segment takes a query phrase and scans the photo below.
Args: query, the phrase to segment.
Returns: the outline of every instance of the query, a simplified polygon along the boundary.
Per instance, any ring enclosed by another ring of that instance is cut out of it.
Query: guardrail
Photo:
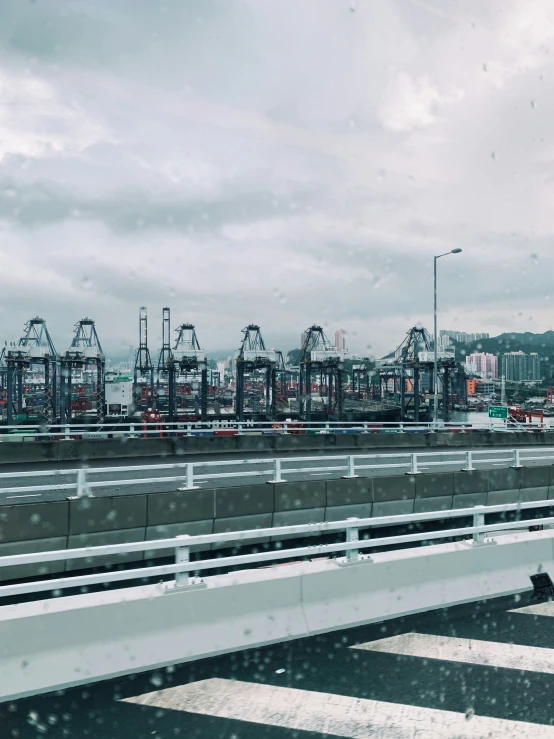
[[[359,519],[351,518],[342,521],[266,528],[236,532],[194,536],[182,535],[174,538],[140,542],[5,556],[0,558],[0,568],[21,565],[38,564],[104,556],[158,550],[174,550],[175,563],[170,564],[20,583],[0,585],[0,598],[18,596],[48,591],[56,593],[67,588],[86,588],[92,585],[102,585],[146,578],[174,575],[174,581],[168,586],[177,588],[198,583],[197,576],[191,582],[190,573],[199,573],[211,569],[265,564],[280,561],[343,554],[346,564],[356,563],[362,557],[369,558],[360,551],[407,544],[418,544],[454,538],[461,539],[469,538],[473,546],[485,545],[487,534],[554,523],[554,516],[550,516],[490,524],[485,524],[485,517],[490,514],[554,507],[553,499],[533,502],[466,508],[447,511]],[[262,537],[270,537],[274,540],[291,535],[299,537],[316,534],[344,534],[344,541],[338,543],[320,544],[239,555],[231,554],[192,562],[190,558],[191,546],[226,543],[230,546],[247,543]],[[396,535],[392,534],[372,539],[369,533],[371,529],[460,518],[472,517],[472,525],[434,531]],[[359,538],[362,530],[366,538]]]
[[[472,471],[484,464],[519,468],[530,462],[554,462],[554,447],[527,448],[432,452],[314,456],[191,462],[90,468],[84,467],[65,470],[42,470],[23,472],[0,472],[0,481],[11,479],[73,477],[71,482],[0,488],[0,497],[9,493],[22,493],[37,494],[54,491],[74,492],[77,497],[91,497],[94,489],[169,482],[182,483],[178,490],[193,490],[198,488],[197,483],[229,479],[266,478],[265,482],[276,484],[288,481],[282,476],[309,473],[343,473],[343,478],[357,478],[362,470],[376,471],[394,468],[412,475],[417,475],[428,469],[440,466],[454,467],[464,471]],[[90,478],[98,475],[140,472],[154,473],[179,469],[181,474],[144,477],[95,480]],[[216,471],[218,467],[241,468],[245,469]]]
[[[45,424],[0,426],[0,442],[26,441],[125,438],[176,437],[185,436],[251,435],[253,434],[268,435],[343,433],[427,433],[440,431],[458,433],[469,433],[473,431],[520,432],[540,433],[554,431],[554,426],[532,424],[510,423],[486,418],[482,421],[464,422],[338,422],[332,421],[320,422],[284,421],[280,422],[228,421],[142,423],[139,419],[135,422],[92,424]]]

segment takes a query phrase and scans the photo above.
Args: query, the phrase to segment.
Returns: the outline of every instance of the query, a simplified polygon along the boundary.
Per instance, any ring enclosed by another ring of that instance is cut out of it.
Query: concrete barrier
[[[369,504],[373,502],[373,480],[370,478],[358,477],[360,478],[348,479],[328,480],[326,483],[326,503],[327,507],[343,506],[354,504]]]
[[[0,607],[0,700],[6,701],[178,663],[422,612],[530,590],[530,575],[543,571],[554,577],[553,547],[554,531],[500,536],[495,545],[473,547],[467,542],[375,554],[372,559],[349,565],[332,560],[239,572],[206,579],[203,584],[179,588],[148,586],[48,600],[47,610],[42,601]]]
[[[546,434],[487,432],[455,433],[440,432],[427,434],[411,433],[365,433],[356,434],[244,435],[209,437],[201,436],[65,440],[38,442],[0,442],[0,464],[69,461],[79,460],[154,457],[171,458],[197,454],[260,452],[276,453],[285,452],[355,449],[365,452],[386,450],[429,449],[464,446],[470,449],[554,444],[554,435]]]
[[[67,548],[76,548],[145,541],[145,527],[141,528],[74,534],[67,537]],[[68,572],[104,566],[111,566],[127,562],[141,562],[144,558],[144,552],[108,555],[98,557],[82,558],[67,561],[65,570]]]
[[[394,476],[377,478],[373,478],[373,498],[375,503],[387,501],[394,501],[410,499],[415,497],[416,487],[416,476],[411,476],[401,475],[399,476]]]
[[[453,493],[455,496],[463,494],[480,493],[488,493],[488,470],[473,470],[471,471],[466,471],[461,474],[454,473],[454,481]]]
[[[69,524],[69,502],[61,501],[48,503],[33,503],[21,505],[14,505],[0,506],[0,543],[40,539],[67,535]]]
[[[272,512],[240,516],[234,516],[227,518],[216,518],[214,521],[214,534],[236,531],[243,531],[272,527],[273,516]],[[266,536],[250,540],[250,544],[264,543],[269,541],[270,537]],[[212,545],[212,550],[225,549],[229,548],[230,544],[226,543]]]
[[[44,612],[43,604],[36,603],[20,610],[11,606],[0,608],[0,701],[51,690],[53,684],[69,686],[86,683],[106,677],[106,660],[111,660],[113,676],[144,670],[147,664],[171,664],[177,661],[196,658],[199,650],[209,644],[214,655],[243,648],[245,641],[253,645],[280,641],[305,635],[306,631],[302,610],[299,578],[272,576],[264,580],[260,577],[249,583],[242,578],[242,586],[212,587],[187,592],[167,594],[162,587],[132,589],[119,593],[117,598],[103,596],[101,606],[98,597],[78,596],[79,603],[62,598],[50,602],[48,612]],[[80,650],[82,656],[79,666],[74,659]],[[238,573],[232,580],[239,581]]]
[[[313,508],[325,508],[326,504],[326,482],[322,480],[320,481],[294,482],[275,485],[274,496],[275,494],[275,511],[286,511]]]
[[[165,493],[154,493],[148,495],[147,512],[147,526],[211,519],[215,518],[215,489],[200,489],[198,490],[188,490]]]
[[[530,468],[446,473],[429,473],[368,478],[364,477],[238,486],[227,488],[202,488],[161,493],[122,495],[54,502],[0,506],[0,557],[20,551],[44,551],[43,541],[60,542],[59,549],[77,542],[106,543],[119,541],[117,531],[123,536],[138,536],[139,540],[238,530],[251,527],[302,524],[341,520],[351,517],[389,516],[513,502],[554,499],[554,465]],[[25,576],[43,575],[39,566],[30,565]],[[148,552],[146,560],[169,556],[163,552]],[[21,543],[22,550],[9,547],[13,543]],[[13,572],[9,570],[1,573],[5,580]],[[492,520],[503,520],[503,514],[496,514]],[[101,536],[114,531],[113,538]],[[208,545],[196,551],[210,550]],[[79,562],[86,569],[89,563]],[[17,571],[13,577],[23,576]]]
[[[274,485],[267,484],[265,485],[247,485],[238,487],[226,488],[216,488],[214,492],[215,494],[215,518],[226,518],[236,516],[270,513],[274,512]]]
[[[428,474],[416,476],[416,487],[415,498],[421,498],[447,496],[452,497],[454,493],[454,473],[446,472],[448,473],[440,473]]]
[[[135,458],[156,456],[163,457],[173,456],[174,452],[173,440],[164,438],[122,438],[111,439],[87,439],[76,441],[64,441],[64,440],[48,442],[52,447],[55,461],[65,461],[99,459]],[[0,443],[0,462],[12,461],[5,458],[3,446]]]
[[[67,535],[28,541],[17,541],[0,544],[0,557],[12,555],[62,550],[67,548]],[[43,563],[39,565],[35,564],[0,568],[0,582],[6,582],[13,580],[65,572],[67,562],[63,561]]]
[[[214,533],[214,519],[208,519],[204,520],[200,520],[152,526],[147,526],[145,540],[153,540],[163,538],[172,538],[178,536],[187,535],[191,536],[208,535]],[[169,552],[162,550],[145,550],[144,559],[148,561],[163,558],[167,558]],[[209,551],[212,545],[209,544],[205,545],[191,546],[191,552],[196,552]]]
[[[23,463],[50,462],[58,461],[58,454],[57,443],[46,441],[44,442],[20,442],[0,443],[0,464],[7,463],[15,463],[19,464]]]
[[[496,545],[473,547],[470,543],[442,544],[416,550],[412,549],[371,555],[373,562],[326,570],[303,578],[303,609],[309,633],[317,633],[389,619],[437,608],[470,602],[477,599],[497,597],[530,590],[530,576],[540,571],[554,575],[553,549],[554,532],[539,532],[535,539],[532,534],[517,534],[499,538]]]
[[[146,527],[147,523],[147,497],[144,493],[139,495],[73,499],[69,501],[69,534],[72,535]]]

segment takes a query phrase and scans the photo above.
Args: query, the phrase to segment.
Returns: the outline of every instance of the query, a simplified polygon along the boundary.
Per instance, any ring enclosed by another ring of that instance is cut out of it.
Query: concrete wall
[[[365,450],[436,449],[465,447],[474,448],[554,445],[554,433],[507,433],[480,431],[468,433],[378,433],[356,434],[256,435],[209,437],[194,436],[175,438],[92,439],[26,442],[20,441],[0,442],[0,464],[42,462],[60,462],[96,459],[136,458],[145,457],[184,457],[188,454],[235,453],[255,452],[276,453],[284,452],[353,449]]]
[[[464,542],[373,555],[373,560],[350,565],[335,561],[318,561],[207,578],[203,584],[177,588],[162,584],[50,599],[46,609],[43,601],[0,607],[0,702],[178,663],[435,609],[531,590],[530,575],[543,571],[554,577],[553,548],[554,530],[500,537],[495,545],[477,546]]]
[[[20,553],[168,538],[183,534],[196,535],[338,520],[447,510],[475,506],[538,500],[554,499],[554,466],[528,468],[395,476],[296,482],[146,494],[0,506],[0,557]],[[47,570],[36,565],[0,569],[0,581],[29,576],[129,561],[149,560],[168,556],[168,551],[159,551],[74,561],[52,563]]]

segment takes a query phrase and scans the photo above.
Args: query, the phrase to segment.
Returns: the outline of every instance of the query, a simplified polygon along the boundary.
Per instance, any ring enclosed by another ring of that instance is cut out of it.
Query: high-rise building
[[[474,353],[466,357],[465,364],[467,372],[478,375],[484,379],[488,380],[498,378],[498,367],[497,358],[495,355],[488,353],[481,352],[479,353]]]
[[[540,356],[536,353],[530,353],[528,356],[528,362],[527,369],[528,379],[534,381],[541,381],[541,361]]]
[[[540,381],[541,377],[540,356],[536,353],[527,354],[522,351],[516,352],[505,353],[502,358],[502,373],[506,380],[515,382],[534,381]]]
[[[448,330],[441,330],[439,333],[439,345],[443,337],[447,337],[458,342],[465,343],[469,343],[483,339],[487,339],[491,336],[487,333],[470,333]]]
[[[340,329],[335,332],[335,346],[337,350],[341,351],[345,350],[345,333],[343,329]]]

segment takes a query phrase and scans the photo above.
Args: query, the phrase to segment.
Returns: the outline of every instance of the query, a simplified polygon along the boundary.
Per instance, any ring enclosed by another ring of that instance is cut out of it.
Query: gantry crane
[[[239,421],[244,421],[245,399],[245,376],[250,373],[264,372],[265,415],[267,420],[274,420],[276,415],[276,372],[279,359],[277,351],[266,349],[259,325],[250,324],[242,330],[243,338],[236,361],[236,374],[237,372],[235,406],[236,416]]]
[[[359,364],[353,365],[352,372],[352,385],[353,391],[357,393],[360,396],[362,392],[362,379],[365,380],[366,393],[369,397],[370,386],[371,380],[374,374],[375,362],[367,358],[362,358]]]
[[[57,417],[57,392],[58,356],[47,328],[45,320],[36,316],[25,324],[24,334],[19,340],[16,346],[7,348],[5,352],[7,396],[7,419],[8,425],[13,424],[14,412],[19,416],[23,413],[24,399],[24,376],[27,371],[38,365],[42,366],[44,373],[44,403],[41,415],[44,421],[50,422]]]
[[[299,359],[300,372],[299,393],[299,409],[300,417],[309,422],[311,418],[312,408],[312,381],[314,373],[319,374],[321,386],[325,377],[327,387],[327,415],[334,409],[338,421],[344,420],[344,382],[345,372],[343,366],[343,362],[347,355],[346,350],[338,350],[327,338],[321,326],[313,325],[305,331],[304,341]]]
[[[92,374],[92,404],[98,424],[104,421],[105,415],[105,357],[96,330],[94,321],[89,318],[83,318],[75,326],[74,337],[70,347],[60,359],[61,369],[60,392],[60,423],[70,422],[72,418],[72,403],[73,369],[80,369],[84,375],[88,373]]]
[[[202,422],[207,420],[208,402],[208,363],[205,352],[199,344],[194,325],[186,322],[177,328],[178,336],[174,347],[171,351],[167,364],[168,368],[168,418],[170,422],[176,420],[176,390],[178,373],[183,375],[200,374],[201,378],[200,387],[201,396],[200,401],[200,414]]]

